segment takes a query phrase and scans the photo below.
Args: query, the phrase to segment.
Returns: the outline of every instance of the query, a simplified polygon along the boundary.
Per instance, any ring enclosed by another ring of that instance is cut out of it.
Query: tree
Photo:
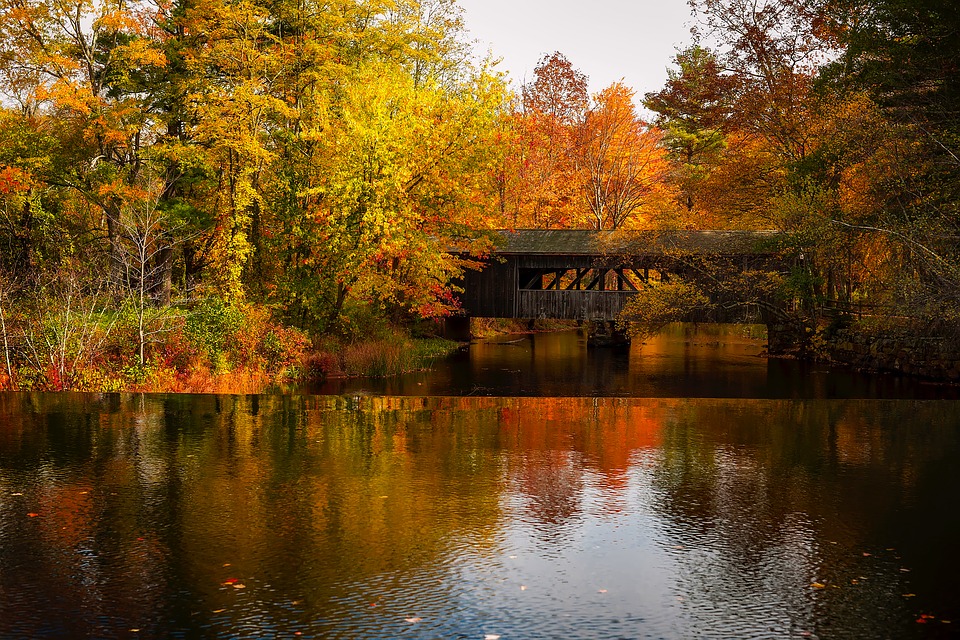
[[[150,73],[167,62],[152,33],[154,15],[148,3],[117,4],[100,1],[11,0],[0,6],[0,64],[6,90],[23,115],[49,128],[58,139],[57,159],[47,165],[48,172],[34,176],[47,184],[72,191],[101,212],[105,223],[110,255],[118,255],[120,212],[144,165],[143,149],[155,138],[154,89],[150,81]]]
[[[571,62],[559,51],[541,58],[534,70],[534,80],[524,85],[522,91],[524,112],[534,112],[548,115],[559,124],[570,127],[579,124],[583,119],[589,106],[588,77],[573,67]]]
[[[171,322],[181,316],[167,306],[168,292],[157,288],[156,283],[162,281],[167,262],[163,257],[173,250],[172,235],[178,231],[175,225],[157,205],[157,199],[154,194],[146,193],[140,201],[127,206],[122,213],[120,224],[122,231],[118,256],[126,295],[125,303],[131,306],[135,318],[137,342],[136,347],[138,360],[141,367],[146,364],[146,348],[152,343],[159,341],[160,336],[171,330]]]
[[[726,137],[731,128],[729,121],[733,112],[732,106],[736,99],[737,82],[735,77],[724,73],[714,53],[698,45],[694,45],[676,55],[677,69],[668,69],[668,79],[664,88],[658,92],[645,94],[643,105],[658,115],[654,122],[664,133],[663,145],[669,150],[675,169],[671,174],[671,180],[676,184],[689,217],[698,203],[700,185],[719,162],[727,141]]]
[[[808,124],[814,103],[809,99],[815,73],[831,51],[831,42],[825,38],[822,17],[813,3],[806,0],[690,0],[691,7],[702,22],[708,36],[719,41],[722,54],[721,60],[726,70],[733,75],[740,88],[734,112],[737,126],[747,132],[762,136],[788,161],[800,161],[808,154],[811,132]]]
[[[848,232],[890,245],[897,258],[896,301],[923,310],[931,325],[951,326],[960,313],[960,256],[956,239],[960,231],[960,132],[957,116],[960,111],[960,83],[955,72],[960,60],[960,6],[943,0],[873,0],[869,3],[835,0],[822,3],[844,54],[823,70],[823,85],[842,99],[864,103],[869,97],[876,106],[867,113],[883,119],[884,145],[861,145],[877,151],[844,168],[848,176],[856,175],[861,192],[867,191],[872,215],[834,221]],[[904,270],[915,277],[903,278]]]
[[[448,252],[449,248],[468,240],[485,224],[489,173],[496,154],[497,121],[506,97],[501,77],[484,70],[460,65],[457,77],[440,61],[430,66],[437,74],[424,78],[425,67],[396,59],[388,49],[340,70],[334,87],[294,87],[293,106],[271,140],[278,154],[263,184],[265,246],[269,249],[268,271],[275,280],[271,296],[290,311],[290,318],[310,328],[326,331],[341,330],[345,308],[359,304],[393,315],[443,315],[453,307],[449,280],[459,272],[460,262]],[[432,54],[439,61],[447,50],[440,32],[432,32],[439,40]],[[418,45],[421,57],[426,55],[429,42],[421,38]]]
[[[638,225],[648,224],[658,211],[671,197],[663,182],[669,168],[666,155],[661,143],[661,132],[650,128],[637,117],[633,103],[634,92],[620,83],[615,83],[595,96],[594,103],[579,131],[576,161],[582,174],[584,196],[595,229],[617,229],[627,224]]]
[[[587,77],[575,68],[563,54],[556,52],[541,58],[534,70],[534,79],[522,87],[520,100],[510,117],[512,127],[509,154],[506,159],[503,182],[514,186],[507,205],[508,193],[503,194],[500,208],[508,216],[504,223],[513,227],[540,228],[577,226],[582,219],[578,197],[580,179],[574,161],[577,128],[582,125],[589,105]]]

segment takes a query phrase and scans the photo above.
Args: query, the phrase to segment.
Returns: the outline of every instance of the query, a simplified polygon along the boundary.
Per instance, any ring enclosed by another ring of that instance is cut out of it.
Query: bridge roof
[[[526,230],[498,231],[500,238],[497,243],[497,254],[595,256],[617,254],[644,255],[660,255],[672,251],[688,251],[700,253],[727,255],[756,255],[774,253],[773,241],[781,234],[774,231],[733,231],[729,230],[699,231],[603,231],[576,229],[560,229],[543,230]]]

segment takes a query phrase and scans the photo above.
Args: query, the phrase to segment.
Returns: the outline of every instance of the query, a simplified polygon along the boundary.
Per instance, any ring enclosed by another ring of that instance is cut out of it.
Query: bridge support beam
[[[472,337],[470,327],[470,316],[459,315],[457,316],[451,316],[444,318],[443,325],[443,337],[449,340],[453,340],[459,342],[469,342]]]
[[[625,332],[618,329],[614,321],[600,320],[592,320],[587,323],[587,343],[589,347],[606,347],[629,346],[631,342],[630,336]]]

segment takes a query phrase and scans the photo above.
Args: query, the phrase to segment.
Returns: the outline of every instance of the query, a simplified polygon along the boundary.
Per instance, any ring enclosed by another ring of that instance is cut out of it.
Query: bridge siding
[[[521,317],[516,314],[517,295],[518,291],[516,259],[510,255],[502,261],[495,259],[490,259],[482,272],[467,271],[460,285],[465,291],[459,297],[465,315],[476,317],[503,318],[512,318]]]
[[[519,292],[517,318],[538,318],[598,320],[611,320],[616,318],[633,292],[606,291],[562,290],[546,290],[542,291],[524,290]]]
[[[506,318],[603,319],[611,320],[616,318],[631,293],[615,291],[553,290],[519,290],[519,269],[589,268],[597,263],[596,256],[518,256],[508,255],[498,259],[491,259],[482,272],[468,271],[459,284],[465,291],[459,296],[464,315],[475,317]]]

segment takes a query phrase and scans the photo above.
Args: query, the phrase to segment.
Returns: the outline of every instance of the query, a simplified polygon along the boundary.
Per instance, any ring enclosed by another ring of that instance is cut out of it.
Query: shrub
[[[204,300],[187,315],[185,323],[185,334],[192,343],[203,350],[210,358],[211,362],[222,361],[221,355],[228,345],[234,342],[244,325],[244,313],[238,308],[222,300],[214,298],[209,298]]]

